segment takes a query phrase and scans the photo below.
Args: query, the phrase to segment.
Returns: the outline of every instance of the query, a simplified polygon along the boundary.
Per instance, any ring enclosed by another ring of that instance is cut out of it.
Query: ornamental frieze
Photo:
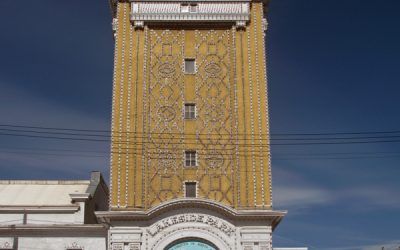
[[[233,227],[229,225],[225,222],[213,216],[200,214],[184,214],[170,217],[160,221],[151,226],[147,231],[152,237],[174,225],[186,223],[199,223],[207,225],[212,227],[221,231],[228,236],[230,236],[236,231]]]

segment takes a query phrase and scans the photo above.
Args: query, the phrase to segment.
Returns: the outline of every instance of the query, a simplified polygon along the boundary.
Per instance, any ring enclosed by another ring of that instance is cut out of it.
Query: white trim
[[[7,213],[11,212],[16,213],[22,213],[26,212],[31,213],[49,213],[47,212],[56,213],[61,213],[65,212],[69,213],[73,213],[79,210],[81,206],[77,205],[73,205],[69,206],[0,206],[0,214],[3,213]]]
[[[287,213],[287,211],[283,211],[268,209],[235,209],[215,201],[202,198],[180,198],[166,201],[146,211],[141,210],[135,211],[99,211],[95,212],[97,218],[104,223],[109,223],[115,220],[127,220],[150,219],[166,211],[190,208],[201,208],[215,211],[231,219],[249,219],[266,220],[271,221],[272,228],[276,227]]]
[[[197,150],[191,149],[186,149],[188,150],[184,150],[183,154],[184,166],[183,164],[185,170],[186,169],[190,169],[197,168],[198,166],[198,157]],[[188,166],[186,164],[186,152],[195,152],[195,166],[190,166],[192,165]]]
[[[229,1],[210,2],[206,1],[187,1],[189,2],[172,1],[158,2],[148,1],[136,1],[131,3],[130,20],[134,23],[139,21],[146,22],[171,22],[180,21],[213,22],[232,22],[243,21],[245,22],[250,20],[250,3],[247,1],[239,1],[235,2]]]
[[[74,242],[73,243],[66,246],[65,249],[66,250],[84,250],[84,247],[80,245],[77,244],[79,243]]]
[[[249,3],[252,1],[248,0],[183,0],[186,2],[193,2],[197,3],[202,2],[212,2],[217,3],[226,2],[230,3],[233,2],[238,3],[236,2],[245,3]],[[146,2],[178,2],[180,1],[174,0],[146,0]],[[132,3],[143,3],[143,1],[139,0],[128,0]]]
[[[195,102],[185,102],[184,105],[184,112],[183,116],[184,120],[195,120],[197,117],[197,106]],[[192,118],[186,118],[186,106],[194,106],[194,117]]]
[[[221,250],[226,249],[232,249],[232,246],[227,245],[221,238],[206,230],[207,229],[199,228],[182,228],[179,230],[175,231],[171,233],[165,237],[159,242],[155,243],[155,245],[150,249],[164,249],[169,245],[175,241],[185,238],[195,238],[204,239],[210,242],[216,246],[217,248]]]
[[[191,57],[187,57],[183,59],[183,70],[185,75],[193,75],[197,73],[197,63],[195,58]],[[189,60],[194,62],[194,71],[192,73],[188,72],[186,72],[186,63],[187,59],[189,62]]]
[[[72,193],[68,195],[71,197],[71,198],[73,202],[83,202],[91,198],[91,194],[89,193]]]

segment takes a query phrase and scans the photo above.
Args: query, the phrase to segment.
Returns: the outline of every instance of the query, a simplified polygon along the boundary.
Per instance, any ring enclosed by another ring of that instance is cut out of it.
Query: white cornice
[[[15,225],[0,225],[0,236],[5,236],[9,235],[13,236],[20,235],[47,235],[51,234],[58,235],[67,235],[71,234],[78,235],[89,235],[87,234],[105,236],[107,235],[107,226],[100,224],[40,224],[19,224]]]
[[[218,2],[212,1],[195,1],[197,5],[193,6],[182,5],[182,1],[167,1],[159,2],[149,1],[145,1],[131,2],[131,11],[130,18],[135,26],[143,25],[143,22],[148,23],[183,22],[194,22],[198,23],[209,22],[215,23],[244,22],[249,21],[250,17],[249,7],[250,5],[248,1],[222,1]],[[183,8],[185,6],[188,8]]]
[[[222,3],[222,2],[229,3],[246,2],[252,2],[249,0],[146,0],[145,2],[173,2],[178,3],[195,2],[199,3],[201,2],[205,2]],[[130,0],[130,2],[143,2],[142,0]]]
[[[201,208],[220,213],[222,215],[233,220],[241,220],[245,219],[252,220],[266,220],[270,221],[274,229],[288,212],[284,211],[279,211],[268,209],[242,209],[238,210],[210,200],[198,198],[193,198],[189,199],[185,198],[183,199],[176,199],[165,202],[157,206],[145,211],[144,210],[126,211],[128,210],[114,211],[96,212],[96,215],[100,221],[108,223],[113,220],[148,220],[160,215],[168,211],[181,209],[184,208]]]
[[[77,205],[73,205],[69,206],[0,206],[0,214],[3,213],[73,213],[79,210],[81,208]]]

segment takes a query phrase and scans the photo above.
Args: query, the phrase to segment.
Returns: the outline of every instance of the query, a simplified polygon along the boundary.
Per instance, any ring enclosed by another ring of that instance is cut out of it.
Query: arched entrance
[[[196,238],[184,238],[186,239],[182,239],[175,241],[167,246],[164,250],[218,250],[218,248],[213,244],[205,240]]]

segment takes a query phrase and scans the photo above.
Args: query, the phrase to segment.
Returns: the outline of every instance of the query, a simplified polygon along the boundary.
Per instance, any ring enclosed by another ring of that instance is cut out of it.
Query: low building
[[[43,250],[55,249],[70,250],[107,250],[107,228],[97,222],[95,211],[108,211],[108,188],[100,172],[92,172],[90,180],[6,180],[0,181],[0,249]]]

